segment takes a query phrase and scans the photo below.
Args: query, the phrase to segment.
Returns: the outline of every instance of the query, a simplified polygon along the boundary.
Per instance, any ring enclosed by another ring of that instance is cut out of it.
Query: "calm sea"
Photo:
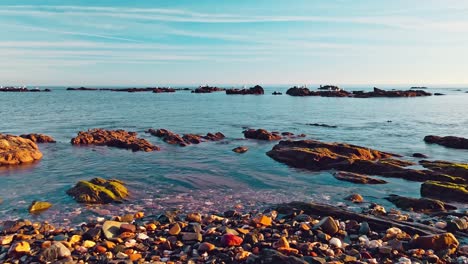
[[[30,166],[0,170],[0,220],[28,217],[27,207],[34,200],[52,201],[54,207],[37,218],[73,223],[94,215],[108,215],[139,210],[155,213],[171,208],[194,210],[230,209],[235,206],[247,209],[284,201],[309,200],[337,204],[343,202],[343,197],[354,192],[361,193],[367,200],[390,206],[383,198],[390,194],[419,197],[420,183],[388,178],[389,183],[381,186],[362,186],[336,180],[329,172],[314,173],[290,168],[271,159],[264,154],[276,143],[243,139],[242,128],[247,127],[307,134],[308,138],[326,141],[346,142],[404,155],[409,161],[413,152],[421,152],[433,159],[468,162],[468,151],[425,144],[423,139],[426,134],[468,136],[468,89],[429,89],[430,92],[442,92],[447,95],[416,98],[370,98],[366,99],[276,96],[270,95],[274,90],[285,92],[288,86],[278,87],[266,87],[266,94],[262,96],[227,95],[223,93],[195,94],[185,91],[167,94],[111,92],[105,91],[67,91],[63,88],[52,88],[52,93],[0,93],[1,133],[19,134],[36,132],[53,136],[59,143],[39,146],[44,155],[41,161]],[[98,177],[121,179],[128,184],[132,195],[129,201],[121,205],[88,207],[77,204],[64,192],[78,181]],[[145,153],[104,147],[73,147],[69,140],[79,132],[91,128],[122,129],[138,132],[140,136],[162,147],[160,152]],[[183,148],[167,144],[143,132],[149,128],[165,128],[178,133],[193,133],[222,132],[228,137],[220,142],[209,142]],[[244,154],[233,153],[231,149],[241,145],[249,146],[250,150]],[[332,128],[311,126],[307,123],[322,123],[338,127]]]

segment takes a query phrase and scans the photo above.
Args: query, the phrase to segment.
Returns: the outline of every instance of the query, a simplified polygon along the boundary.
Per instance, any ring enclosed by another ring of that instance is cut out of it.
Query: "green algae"
[[[118,202],[127,197],[128,195],[128,190],[121,181],[115,180],[107,180],[100,178],[95,178],[87,182],[83,180],[77,183],[76,186],[68,190],[67,193],[74,198],[77,202],[84,203],[105,203]]]

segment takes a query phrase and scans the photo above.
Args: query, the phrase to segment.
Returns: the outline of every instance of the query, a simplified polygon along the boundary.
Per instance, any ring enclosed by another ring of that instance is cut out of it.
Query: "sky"
[[[0,85],[112,85],[253,84],[400,84],[419,85],[442,84],[468,84],[468,1],[450,0],[394,0],[390,1],[370,0],[254,0],[157,0],[67,1],[45,0],[1,0],[0,8]]]

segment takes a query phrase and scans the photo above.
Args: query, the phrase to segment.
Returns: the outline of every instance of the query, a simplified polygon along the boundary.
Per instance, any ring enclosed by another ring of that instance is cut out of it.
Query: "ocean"
[[[278,143],[244,139],[242,132],[245,127],[306,134],[307,138],[330,142],[345,142],[403,155],[404,159],[418,161],[410,156],[416,152],[424,153],[434,160],[468,162],[468,150],[458,150],[424,143],[423,138],[427,135],[448,135],[468,137],[468,89],[428,89],[429,92],[441,92],[447,95],[412,98],[350,98],[294,97],[285,95],[288,86],[265,86],[266,95],[227,95],[223,92],[207,94],[194,94],[189,91],[156,94],[147,92],[135,93],[100,91],[66,91],[64,87],[51,87],[51,93],[0,93],[1,133],[18,134],[31,133],[44,133],[55,138],[58,143],[38,145],[45,156],[41,161],[27,166],[0,169],[0,219],[30,218],[27,208],[34,199],[52,202],[54,207],[38,216],[31,216],[37,220],[45,219],[66,224],[75,224],[95,216],[111,215],[142,210],[153,214],[170,209],[195,210],[226,210],[234,208],[259,208],[276,203],[298,200],[321,202],[340,205],[344,197],[352,193],[360,193],[368,201],[392,207],[384,198],[390,194],[418,197],[421,183],[386,177],[388,184],[376,186],[355,184],[336,180],[330,172],[313,172],[291,168],[268,157],[265,153]],[[88,180],[94,177],[115,178],[127,182],[131,195],[130,200],[122,204],[99,206],[87,206],[78,204],[64,192],[80,180]],[[140,136],[161,147],[161,151],[148,153],[96,146],[83,147],[71,146],[70,141],[78,132],[92,128],[121,129],[138,132]],[[194,133],[221,132],[227,136],[225,140],[184,147],[170,145],[144,132],[150,128],[165,128],[177,133]],[[242,154],[235,153],[230,150],[240,145],[249,146],[249,152]],[[311,126],[310,123],[329,124],[337,128]],[[274,91],[282,91],[283,95],[270,95]],[[355,91],[369,88],[354,87]]]

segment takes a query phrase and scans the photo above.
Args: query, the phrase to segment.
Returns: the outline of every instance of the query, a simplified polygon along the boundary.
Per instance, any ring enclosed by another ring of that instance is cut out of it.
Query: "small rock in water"
[[[238,147],[237,147],[231,150],[234,152],[239,153],[244,153],[248,151],[249,149],[248,147],[244,146],[240,146]]]
[[[42,201],[33,201],[31,205],[30,205],[28,209],[31,214],[38,214],[43,212],[47,210],[51,207],[52,207],[52,204],[48,202]]]
[[[362,203],[364,201],[363,197],[359,194],[352,194],[350,195],[346,197],[345,196],[345,200],[348,200],[354,203]]]

